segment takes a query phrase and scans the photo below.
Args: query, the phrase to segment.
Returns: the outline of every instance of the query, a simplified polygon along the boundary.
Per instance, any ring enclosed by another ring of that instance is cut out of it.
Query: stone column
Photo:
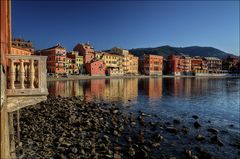
[[[35,60],[31,60],[30,63],[30,88],[36,88],[34,86],[35,74],[34,61]]]
[[[15,68],[14,61],[12,58],[10,66],[10,89],[15,89],[15,84],[14,86],[15,81],[16,77],[15,79],[16,74],[15,73]]]
[[[25,74],[24,64],[24,60],[22,58],[20,61],[20,74],[19,72],[20,76],[20,88],[23,89],[25,88],[24,84]]]

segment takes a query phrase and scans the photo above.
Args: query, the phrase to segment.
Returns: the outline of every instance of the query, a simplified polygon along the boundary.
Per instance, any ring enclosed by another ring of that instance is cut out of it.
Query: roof
[[[40,50],[42,51],[54,49],[58,48],[59,49],[65,49],[66,50],[64,47],[59,44],[58,44],[54,46],[46,49]]]
[[[216,57],[203,57],[207,60],[222,60]]]

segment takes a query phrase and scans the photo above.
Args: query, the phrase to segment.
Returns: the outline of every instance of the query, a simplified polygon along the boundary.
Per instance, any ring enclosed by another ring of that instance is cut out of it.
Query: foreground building
[[[61,75],[65,74],[66,72],[66,68],[65,64],[66,60],[66,49],[59,44],[57,44],[57,45],[50,48],[44,49],[39,51],[35,53],[39,55],[47,56],[47,72],[52,74]]]
[[[140,71],[141,73],[147,75],[162,75],[163,67],[163,58],[162,56],[154,55],[148,55],[144,54],[140,59],[139,61],[140,67],[139,65]]]
[[[17,134],[20,134],[19,129],[15,129],[17,128],[12,125],[18,125],[19,119],[19,109],[23,107],[36,104],[42,101],[47,99],[48,92],[46,78],[46,57],[38,56],[30,56],[24,53],[21,56],[21,53],[15,54],[17,52],[11,52],[11,48],[18,47],[12,45],[11,32],[11,0],[0,0],[0,16],[1,20],[0,31],[1,34],[0,39],[0,58],[1,62],[0,71],[1,94],[0,103],[1,103],[0,110],[1,108],[0,117],[0,158],[5,159],[16,158],[15,153],[15,143],[20,141],[15,139],[14,131],[18,131]],[[18,123],[14,123],[13,115],[17,113],[17,121]],[[18,72],[16,68],[20,68]],[[19,137],[20,140],[20,135],[16,135]]]

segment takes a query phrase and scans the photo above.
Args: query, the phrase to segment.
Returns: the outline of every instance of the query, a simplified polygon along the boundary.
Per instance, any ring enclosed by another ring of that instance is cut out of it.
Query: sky
[[[89,42],[94,46],[95,50],[102,50],[109,49],[115,46],[127,49],[135,48],[154,47],[169,45],[177,47],[196,46],[209,46],[214,47],[229,53],[239,55],[240,51],[239,46],[239,1],[132,1],[109,1],[91,1],[81,0],[77,1],[51,0],[32,1],[28,0],[12,0],[12,36],[22,38],[32,41],[36,49],[42,49],[54,46],[59,43],[70,51],[78,43]]]

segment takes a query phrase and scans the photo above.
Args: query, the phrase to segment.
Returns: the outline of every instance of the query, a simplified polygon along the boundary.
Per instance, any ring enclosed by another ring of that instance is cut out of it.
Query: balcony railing
[[[48,93],[47,86],[46,73],[47,75],[46,62],[47,57],[43,56],[35,56],[11,55],[7,55],[6,57],[8,61],[7,74],[7,96],[26,96],[43,95],[47,95]]]

